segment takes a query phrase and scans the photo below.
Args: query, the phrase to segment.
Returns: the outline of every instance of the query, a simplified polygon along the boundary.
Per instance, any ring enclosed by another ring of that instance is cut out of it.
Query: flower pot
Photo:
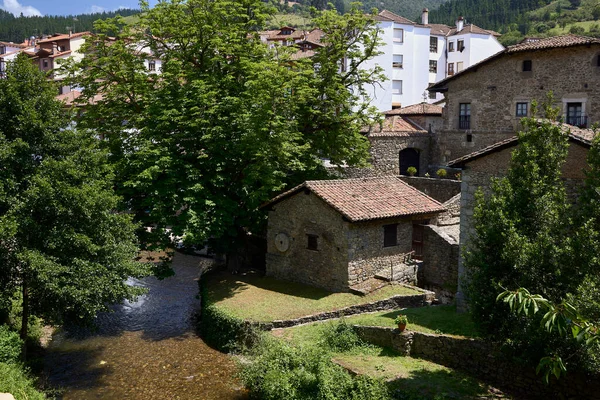
[[[398,324],[398,329],[401,333],[402,332],[406,329],[406,324]]]

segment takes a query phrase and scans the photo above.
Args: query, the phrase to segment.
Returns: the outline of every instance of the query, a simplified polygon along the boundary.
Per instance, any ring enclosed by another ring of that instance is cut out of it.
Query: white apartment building
[[[439,24],[428,24],[428,10],[424,8],[420,24],[416,23],[386,10],[379,13],[377,19],[383,44],[380,49],[383,53],[364,64],[365,68],[382,67],[387,80],[369,89],[370,102],[382,112],[395,108],[404,107],[425,101],[432,103],[442,100],[442,95],[436,93],[428,94],[427,87],[431,84],[437,82],[504,49],[497,39],[498,34],[478,27],[472,24],[465,24],[462,16],[457,20],[455,27]]]

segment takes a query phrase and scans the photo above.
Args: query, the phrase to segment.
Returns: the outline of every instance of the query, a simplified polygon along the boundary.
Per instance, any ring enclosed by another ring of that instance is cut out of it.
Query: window
[[[583,103],[579,102],[568,102],[567,105],[567,116],[566,120],[567,124],[576,126],[582,128],[587,127],[587,116],[584,115],[583,110]]]
[[[430,36],[430,52],[433,53],[437,53],[438,49],[438,41],[437,37],[432,36],[431,38]]]
[[[437,93],[432,91],[429,91],[429,99],[436,99],[437,95]],[[431,86],[434,83],[430,83]]]
[[[448,44],[448,51],[450,52],[454,52],[454,42],[452,41],[451,40]]]
[[[433,73],[437,73],[437,61],[435,60],[430,60],[429,63],[429,72]]]
[[[4,46],[0,46],[0,54],[5,54],[6,52],[6,47]]]
[[[527,72],[532,71],[532,61],[530,60],[524,60],[522,66],[522,70],[523,72]]]
[[[397,230],[398,224],[388,224],[390,225],[385,225],[383,226],[384,230],[384,240],[383,247],[388,247],[397,246],[398,242],[397,241]]]
[[[461,52],[465,49],[464,42],[464,40],[460,39],[458,40],[457,41],[457,50]]]
[[[448,66],[448,76],[450,76],[454,75],[454,63],[449,63]]]
[[[403,68],[403,55],[393,55],[393,68]]]
[[[48,68],[49,64],[47,59],[44,59],[43,62],[43,67],[44,69]]]
[[[307,235],[307,249],[312,250],[318,250],[318,235],[308,234]]]
[[[473,142],[473,137],[472,132],[471,134],[470,132],[466,134],[466,142],[470,143]]]
[[[394,28],[393,35],[393,41],[396,42],[403,42],[403,29],[398,28]]]
[[[516,103],[516,116],[519,117],[527,117],[528,112],[527,114],[528,103],[524,102],[520,102]]]
[[[397,95],[402,94],[402,80],[393,80],[392,83],[392,94],[396,94]]]
[[[457,62],[457,65],[456,72],[459,72],[463,70],[464,69],[463,64],[464,66],[463,62]]]
[[[154,60],[149,60],[148,63],[148,70],[151,71],[155,71],[156,69],[156,64]]]
[[[471,104],[469,103],[460,103],[459,108],[459,129],[470,129],[470,108]]]

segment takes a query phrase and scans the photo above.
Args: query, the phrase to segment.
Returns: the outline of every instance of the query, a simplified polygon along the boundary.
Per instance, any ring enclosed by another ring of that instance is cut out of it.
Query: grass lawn
[[[369,326],[384,326],[395,327],[394,318],[399,314],[404,314],[408,316],[409,322],[407,329],[420,332],[429,333],[439,333],[451,335],[471,337],[479,337],[475,327],[468,313],[456,313],[456,306],[446,305],[432,306],[393,311],[388,311],[347,317],[346,319],[349,324]]]
[[[249,274],[244,276],[224,273],[211,276],[206,283],[208,299],[216,303],[218,307],[237,317],[259,322],[296,318],[321,312],[333,311],[353,305],[366,303],[384,299],[397,295],[412,295],[420,293],[412,288],[399,285],[386,286],[366,296],[361,296],[348,293],[333,293],[320,289],[297,283],[277,280],[272,278]]]
[[[370,345],[365,347],[358,347],[346,352],[334,352],[332,356],[334,361],[358,373],[385,379],[394,393],[397,391],[395,398],[406,400],[419,399],[451,399],[502,398],[502,394],[495,393],[494,389],[482,382],[461,372],[424,360],[401,356],[391,350]],[[274,335],[285,339],[299,346],[315,344],[323,348],[327,348],[323,338],[326,331],[334,327],[337,321],[323,322],[273,331]],[[351,317],[345,319],[349,324],[355,318]]]

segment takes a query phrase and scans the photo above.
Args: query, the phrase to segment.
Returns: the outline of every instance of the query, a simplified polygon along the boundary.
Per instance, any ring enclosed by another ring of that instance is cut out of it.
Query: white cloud
[[[101,13],[107,10],[103,7],[95,5],[92,5],[91,8],[91,12],[94,13]]]
[[[3,5],[4,6],[0,7],[16,16],[20,16],[21,12],[25,16],[42,16],[42,13],[37,9],[31,6],[24,6],[20,4],[17,0],[3,0]]]

